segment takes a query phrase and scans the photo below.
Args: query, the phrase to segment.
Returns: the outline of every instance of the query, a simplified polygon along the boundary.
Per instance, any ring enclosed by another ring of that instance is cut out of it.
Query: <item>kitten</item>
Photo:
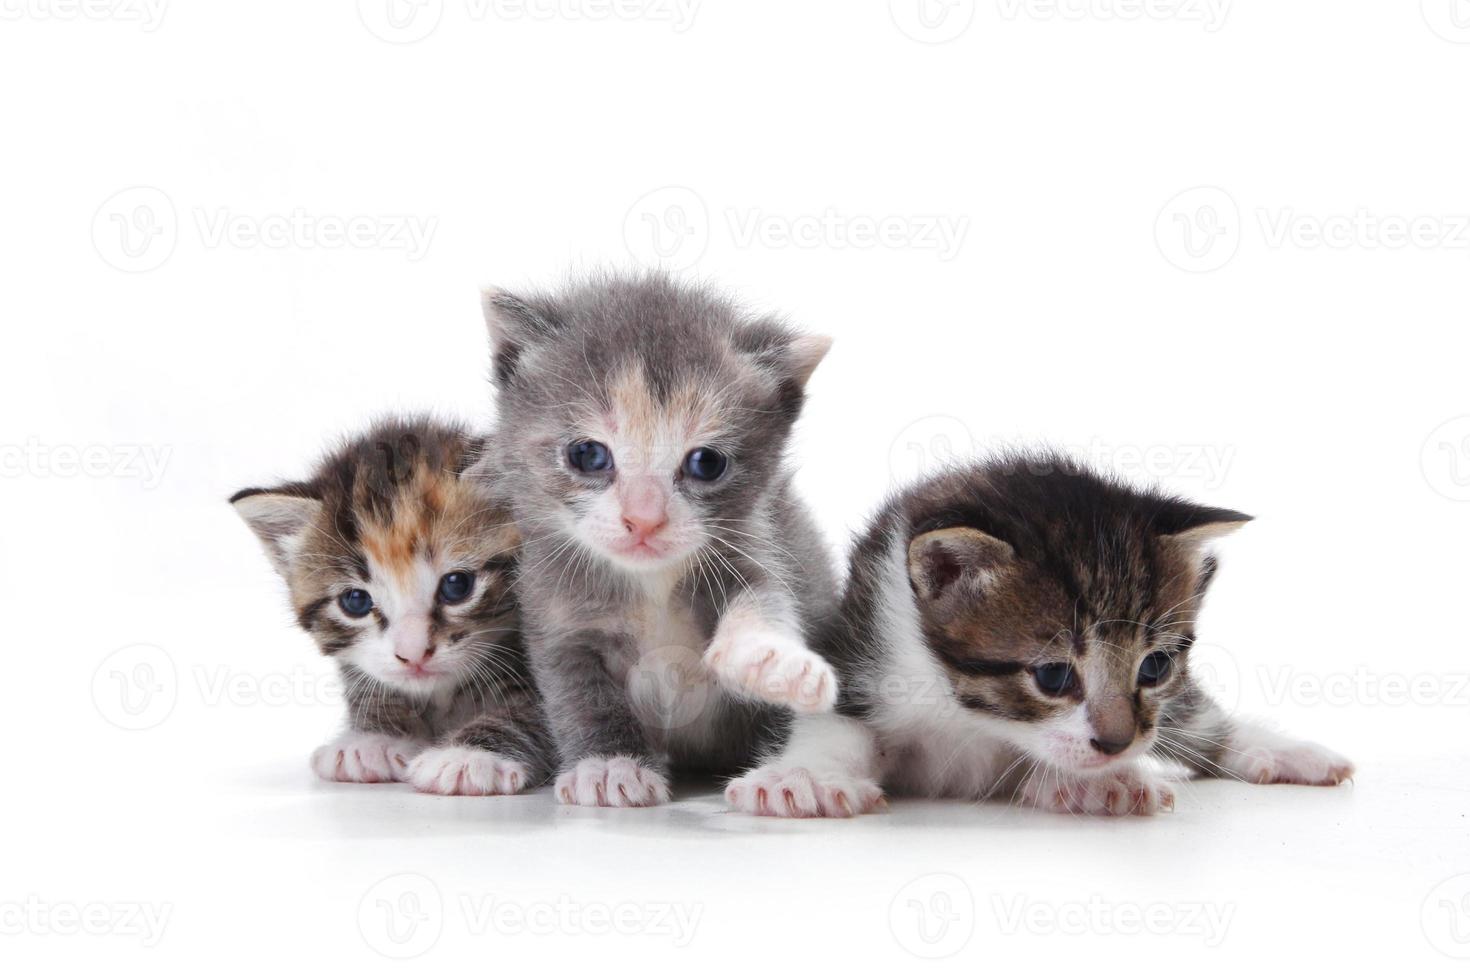
[[[838,667],[845,691],[838,715],[799,719],[788,746],[758,770],[732,782],[726,799],[745,812],[793,816],[849,816],[874,806],[883,787],[909,795],[1016,798],[1047,810],[1101,814],[1148,813],[1173,806],[1173,791],[1139,764],[1147,754],[1182,764],[1196,773],[1260,783],[1336,784],[1352,775],[1351,763],[1331,751],[1227,716],[1197,685],[1190,672],[1190,652],[1201,602],[1217,566],[1209,546],[1251,519],[1245,515],[1126,487],[1056,455],[1015,455],[940,475],[890,499],[856,549],[838,622],[819,646]]]
[[[784,726],[789,713],[771,706],[828,711],[837,698],[835,673],[808,647],[803,631],[835,610],[836,588],[828,554],[814,525],[795,497],[782,454],[804,400],[804,386],[831,342],[797,334],[775,319],[751,317],[713,291],[652,275],[586,279],[555,295],[485,294],[504,438],[497,466],[525,540],[520,588],[529,652],[564,765],[555,787],[562,802],[584,805],[649,805],[668,801],[670,766],[732,773],[750,764],[759,745]]]
[[[418,418],[383,422],[326,456],[310,479],[269,489],[245,489],[230,501],[259,538],[275,568],[287,581],[297,621],[341,670],[348,704],[347,731],[312,754],[311,766],[322,779],[352,782],[408,781],[421,792],[474,795],[511,793],[544,783],[554,768],[554,752],[520,645],[511,581],[519,540],[505,510],[486,494],[483,477],[469,470],[483,451],[483,442],[454,425]]]

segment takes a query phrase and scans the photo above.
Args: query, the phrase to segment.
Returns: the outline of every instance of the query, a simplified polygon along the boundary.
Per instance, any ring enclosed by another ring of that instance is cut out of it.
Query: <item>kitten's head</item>
[[[737,551],[741,546],[742,522],[781,473],[783,451],[804,399],[804,386],[831,343],[825,338],[799,335],[777,320],[749,316],[721,294],[653,274],[636,277],[596,277],[553,295],[485,294],[485,308],[492,338],[507,477],[512,481],[518,514],[530,533],[563,535],[616,567],[643,573],[674,567],[707,544],[724,538]]]
[[[909,577],[927,643],[948,674],[961,705],[986,717],[1010,740],[1034,756],[1068,770],[1100,770],[1147,753],[1159,738],[1170,741],[1172,733],[1160,730],[1160,708],[1186,677],[1197,615],[1215,566],[1208,545],[1251,519],[1246,515],[1128,488],[1059,457],[1019,457],[940,477],[915,493],[907,552]]]
[[[245,489],[231,497],[232,504],[259,538],[275,567],[287,581],[299,624],[315,638],[322,652],[394,689],[420,697],[451,690],[477,676],[490,677],[498,646],[510,639],[517,625],[510,581],[519,540],[505,512],[486,494],[484,477],[467,470],[478,461],[483,444],[456,427],[423,419],[386,421],[327,456],[311,479],[270,489]]]

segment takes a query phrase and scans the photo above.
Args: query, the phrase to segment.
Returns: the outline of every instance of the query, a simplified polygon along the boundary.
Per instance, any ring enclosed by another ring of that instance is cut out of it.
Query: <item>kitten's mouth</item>
[[[666,549],[653,542],[644,539],[630,542],[626,541],[613,546],[613,550],[620,558],[639,560],[654,561],[664,559],[668,553]]]

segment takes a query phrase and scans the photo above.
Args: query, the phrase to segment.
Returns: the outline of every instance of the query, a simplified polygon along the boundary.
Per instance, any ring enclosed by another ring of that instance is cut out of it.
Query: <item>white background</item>
[[[0,842],[0,960],[12,976],[104,969],[115,976],[333,972],[389,976],[407,953],[424,969],[741,975],[951,970],[1122,975],[1335,969],[1447,975],[1470,953],[1468,682],[1463,622],[1470,501],[1467,183],[1470,5],[1461,0],[1266,3],[1193,0],[865,0],[858,2],[587,0],[434,0],[321,4],[2,0],[0,38],[4,382],[0,386],[0,545],[6,669],[0,692],[8,783]],[[1173,812],[1148,820],[1064,819],[996,805],[905,802],[853,822],[782,823],[729,815],[712,785],[652,812],[558,808],[548,797],[459,800],[313,782],[304,760],[338,722],[328,665],[292,626],[279,584],[224,498],[239,486],[300,474],[323,441],[387,407],[423,407],[488,420],[487,358],[476,287],[549,283],[575,267],[655,263],[709,277],[838,341],[816,376],[796,451],[801,485],[839,549],[888,489],[944,456],[1015,440],[1065,444],[1128,475],[1260,516],[1228,545],[1200,646],[1225,699],[1353,756],[1359,778],[1338,790],[1195,783]],[[160,935],[132,924],[141,907],[166,919]],[[698,919],[690,932],[665,927],[672,912]]]

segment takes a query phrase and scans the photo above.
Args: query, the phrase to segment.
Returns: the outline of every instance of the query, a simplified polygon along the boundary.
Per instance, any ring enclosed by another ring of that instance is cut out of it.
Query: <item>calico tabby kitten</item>
[[[837,623],[820,647],[837,666],[845,687],[838,715],[800,719],[787,747],[758,770],[730,783],[726,799],[745,812],[791,816],[849,816],[873,806],[880,788],[918,795],[1017,798],[1043,809],[1100,814],[1150,813],[1173,806],[1173,791],[1139,765],[1149,753],[1203,774],[1260,783],[1338,784],[1353,773],[1349,761],[1315,744],[1295,741],[1228,716],[1194,683],[1189,656],[1202,599],[1217,566],[1209,545],[1251,519],[1242,514],[1126,487],[1056,455],[1017,455],[943,474],[896,496],[881,511],[852,556],[850,580]]]
[[[732,772],[750,763],[759,744],[783,727],[789,714],[771,705],[806,711],[830,710],[836,696],[836,675],[806,644],[805,630],[835,609],[835,582],[822,539],[792,492],[782,453],[804,400],[804,386],[829,346],[828,339],[798,335],[775,319],[748,316],[721,295],[657,275],[593,277],[552,296],[487,293],[485,305],[493,346],[503,440],[497,466],[525,540],[520,592],[530,657],[564,764],[555,787],[562,802],[584,805],[635,806],[667,802],[669,766]]]
[[[457,426],[417,418],[383,422],[326,457],[309,480],[267,489],[242,489],[230,501],[260,540],[277,571],[286,579],[297,620],[341,670],[348,703],[348,731],[312,754],[312,767],[322,779],[353,782],[408,781],[422,792],[474,795],[512,793],[545,782],[554,767],[554,752],[519,643],[518,616],[510,585],[519,539],[504,509],[486,494],[483,477],[470,471],[484,445]]]

